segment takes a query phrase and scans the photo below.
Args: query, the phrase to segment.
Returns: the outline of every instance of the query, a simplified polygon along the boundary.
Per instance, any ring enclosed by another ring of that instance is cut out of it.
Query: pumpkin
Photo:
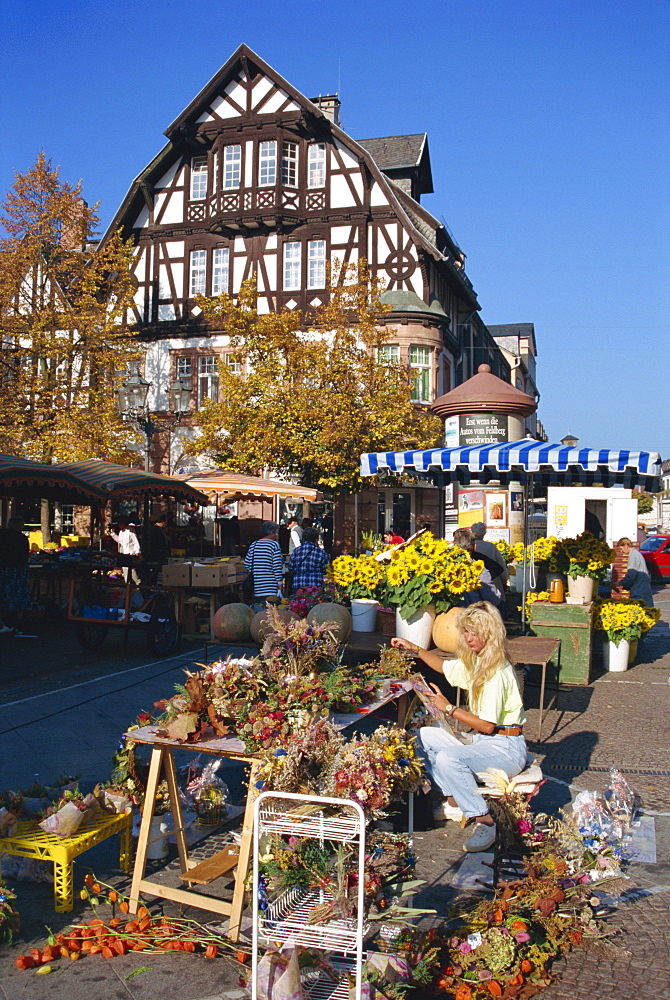
[[[334,632],[335,636],[339,642],[346,642],[352,632],[352,621],[350,611],[342,605],[334,603],[320,603],[313,607],[307,615],[307,620],[310,625],[322,625],[326,623],[335,623]]]
[[[258,645],[262,645],[267,637],[273,633],[272,621],[268,609],[257,612],[252,619],[250,625],[250,632],[252,640]],[[284,608],[277,611],[278,616],[281,621],[286,624],[294,620],[298,620],[298,615],[288,609]]]
[[[437,615],[434,622],[432,632],[432,638],[434,643],[437,648],[449,653],[456,653],[457,651],[460,633],[457,627],[457,620],[464,609],[461,607],[454,607],[448,611]]]
[[[254,617],[254,613],[248,605],[240,603],[235,603],[222,606],[216,611],[212,624],[214,635],[218,640],[226,642],[248,642],[250,638],[250,628],[251,622]]]

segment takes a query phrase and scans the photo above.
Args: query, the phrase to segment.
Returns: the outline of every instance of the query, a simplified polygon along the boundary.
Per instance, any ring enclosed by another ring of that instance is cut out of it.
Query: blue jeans
[[[525,767],[527,756],[526,744],[523,735],[515,736],[474,734],[472,744],[464,745],[449,731],[436,727],[421,727],[418,736],[418,749],[431,776],[445,796],[452,796],[467,818],[482,816],[488,813],[488,806],[477,788],[475,773],[492,767],[502,769],[510,778],[520,773]]]

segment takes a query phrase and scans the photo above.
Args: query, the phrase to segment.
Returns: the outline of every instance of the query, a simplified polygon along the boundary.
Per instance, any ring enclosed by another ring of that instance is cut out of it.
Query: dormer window
[[[200,157],[194,157],[191,161],[190,188],[190,196],[191,200],[203,200],[207,198],[208,175],[207,156]]]
[[[326,143],[311,143],[308,148],[308,168],[307,187],[311,189],[324,187],[326,179]]]
[[[277,167],[277,145],[276,141],[261,141],[259,147],[259,169],[258,180],[259,186],[272,186],[276,183]]]
[[[241,144],[228,145],[224,147],[223,164],[223,185],[224,189],[234,189],[239,188],[241,175]]]

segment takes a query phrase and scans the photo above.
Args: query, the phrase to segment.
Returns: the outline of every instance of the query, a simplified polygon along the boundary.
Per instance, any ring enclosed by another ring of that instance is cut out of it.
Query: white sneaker
[[[492,847],[496,838],[496,824],[488,825],[481,823],[477,823],[473,834],[463,846],[463,850],[467,852],[476,852],[485,851]]]
[[[435,807],[434,812],[434,819],[437,821],[454,821],[460,823],[464,816],[463,812],[459,807],[450,805],[446,799]]]

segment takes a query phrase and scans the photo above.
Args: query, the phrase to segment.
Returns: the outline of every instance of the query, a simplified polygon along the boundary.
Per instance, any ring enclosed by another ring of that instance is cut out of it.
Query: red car
[[[640,551],[646,563],[652,579],[670,578],[670,534],[655,534],[650,536],[640,545]]]

